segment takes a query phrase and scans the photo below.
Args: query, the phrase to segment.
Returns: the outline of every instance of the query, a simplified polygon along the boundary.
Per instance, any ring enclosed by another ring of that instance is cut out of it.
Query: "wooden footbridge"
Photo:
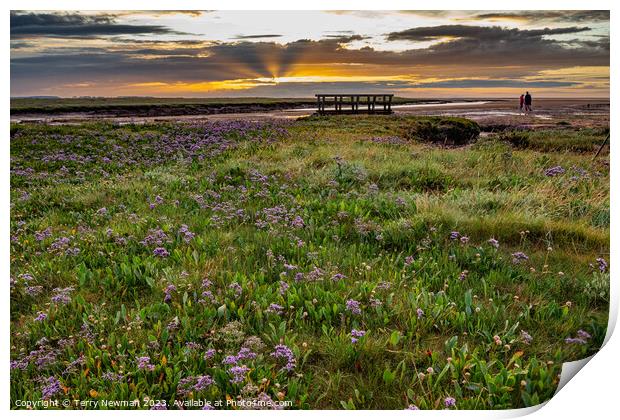
[[[317,102],[317,111],[319,115],[334,114],[356,114],[360,113],[375,114],[390,114],[394,111],[391,109],[393,94],[316,94]]]

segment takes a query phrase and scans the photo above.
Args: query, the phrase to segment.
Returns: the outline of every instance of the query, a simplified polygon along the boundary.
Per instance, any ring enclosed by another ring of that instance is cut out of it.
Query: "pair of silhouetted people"
[[[527,92],[524,96],[523,93],[520,97],[520,105],[519,107],[521,111],[527,114],[528,113],[532,111],[532,98],[529,92]]]

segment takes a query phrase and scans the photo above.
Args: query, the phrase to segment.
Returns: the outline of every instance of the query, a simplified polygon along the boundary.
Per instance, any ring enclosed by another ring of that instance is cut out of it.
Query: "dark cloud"
[[[344,44],[349,43],[354,41],[358,41],[370,39],[371,38],[367,36],[357,35],[348,35],[336,34],[332,34],[330,35],[326,35],[325,38],[333,41],[336,42]]]
[[[35,44],[30,42],[22,41],[13,41],[13,39],[10,43],[10,48],[13,50],[21,49],[26,48],[30,48],[35,46]]]
[[[112,14],[84,15],[76,13],[62,13],[16,12],[12,11],[10,17],[10,31],[12,39],[32,37],[91,37],[117,35],[175,34],[181,34],[161,25],[136,25],[120,24],[116,22],[116,16]]]
[[[579,85],[579,83],[573,82],[551,81],[529,81],[506,79],[457,79],[453,80],[449,80],[423,83],[416,83],[411,87],[420,88],[504,88],[508,87],[523,88],[528,88],[559,87],[566,87]]]
[[[492,12],[476,14],[464,19],[495,20],[510,20],[536,22],[545,21],[582,23],[583,22],[605,22],[610,20],[610,12],[607,10],[562,10],[560,11],[520,11]]]
[[[482,42],[499,40],[506,41],[525,40],[534,41],[542,39],[543,36],[552,35],[568,34],[589,31],[589,27],[581,27],[549,28],[529,30],[512,29],[504,28],[497,26],[489,27],[461,25],[442,25],[431,27],[418,27],[396,32],[392,32],[387,35],[387,40],[392,41],[398,40],[421,41],[435,40],[441,38],[448,37],[476,39]]]
[[[272,38],[276,38],[284,36],[280,34],[256,34],[254,35],[238,35],[234,38],[237,39],[243,40],[248,39],[255,39]]]

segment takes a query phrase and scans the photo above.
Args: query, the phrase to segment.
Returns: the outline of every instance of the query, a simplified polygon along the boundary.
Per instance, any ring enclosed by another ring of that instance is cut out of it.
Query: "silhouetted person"
[[[519,100],[519,106],[520,112],[523,112],[524,104],[524,94],[521,94]]]
[[[524,98],[525,109],[526,113],[532,111],[532,98],[529,92],[526,92],[526,94]]]

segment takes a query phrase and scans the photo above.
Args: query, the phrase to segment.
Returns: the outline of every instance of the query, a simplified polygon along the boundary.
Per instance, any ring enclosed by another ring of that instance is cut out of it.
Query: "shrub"
[[[511,144],[517,148],[527,148],[530,144],[530,139],[528,133],[517,131],[508,131],[510,132],[505,132],[499,135],[499,139],[502,141],[507,142]]]
[[[479,125],[475,122],[464,118],[444,117],[430,117],[426,118],[414,120],[404,128],[402,136],[407,139],[425,142],[440,143],[451,145],[464,145],[469,143],[478,138],[480,131]]]

